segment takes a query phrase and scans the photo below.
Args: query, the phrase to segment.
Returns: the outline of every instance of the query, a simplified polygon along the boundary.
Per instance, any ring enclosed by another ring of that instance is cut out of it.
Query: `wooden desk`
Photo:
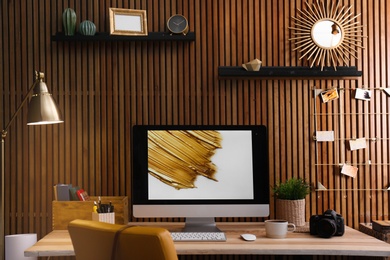
[[[315,255],[376,256],[381,257],[390,256],[390,245],[384,242],[351,228],[347,227],[344,236],[327,239],[312,236],[308,233],[289,233],[286,239],[271,239],[265,237],[264,223],[217,223],[218,227],[226,233],[227,237],[227,242],[175,242],[176,250],[179,255],[246,255],[250,254],[255,255]],[[52,256],[72,256],[74,253],[69,234],[66,230],[54,230],[40,240],[33,246],[26,250],[24,255],[27,257]],[[183,223],[129,223],[139,225],[161,226],[173,231],[179,230],[183,227]],[[243,233],[251,233],[256,234],[257,240],[253,242],[245,242],[239,236]]]
[[[27,257],[62,256],[74,256],[74,249],[71,241],[70,236],[67,230],[54,230],[35,243],[33,246],[24,251],[24,256]]]

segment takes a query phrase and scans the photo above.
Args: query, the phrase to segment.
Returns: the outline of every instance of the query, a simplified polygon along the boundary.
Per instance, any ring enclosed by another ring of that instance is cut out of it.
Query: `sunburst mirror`
[[[326,4],[322,1],[318,0],[312,4],[306,3],[306,10],[297,9],[298,13],[297,17],[292,17],[293,21],[293,27],[288,28],[293,31],[290,40],[294,41],[295,48],[292,50],[300,52],[300,59],[307,58],[311,67],[316,66],[320,66],[322,71],[325,66],[333,67],[336,71],[338,65],[348,65],[351,57],[357,58],[357,53],[359,48],[363,48],[362,44],[363,32],[363,26],[356,20],[361,14],[355,15],[351,12],[352,6],[349,7],[341,6],[340,1],[335,1],[329,0],[330,4]]]

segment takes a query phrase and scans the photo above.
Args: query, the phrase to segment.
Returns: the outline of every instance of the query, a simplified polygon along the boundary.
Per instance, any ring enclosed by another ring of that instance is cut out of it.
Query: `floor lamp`
[[[33,91],[31,99],[28,106],[28,120],[27,125],[55,124],[63,122],[61,114],[54,101],[51,94],[48,91],[47,85],[43,81],[44,73],[35,71],[35,83],[29,88],[28,92],[20,105],[12,116],[9,122],[1,133],[1,198],[0,202],[1,204],[0,211],[1,209],[0,222],[0,237],[1,255],[1,259],[4,259],[5,253],[4,241],[5,241],[5,212],[4,201],[5,189],[4,180],[5,170],[4,147],[8,129],[30,96]]]

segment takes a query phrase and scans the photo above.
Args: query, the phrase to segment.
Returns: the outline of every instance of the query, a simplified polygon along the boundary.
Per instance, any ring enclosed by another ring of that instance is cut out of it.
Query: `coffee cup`
[[[266,220],[265,223],[266,237],[273,238],[285,238],[287,234],[288,231],[293,232],[296,228],[295,224],[291,223],[287,223],[289,222],[285,220],[279,220],[275,219],[277,220]]]

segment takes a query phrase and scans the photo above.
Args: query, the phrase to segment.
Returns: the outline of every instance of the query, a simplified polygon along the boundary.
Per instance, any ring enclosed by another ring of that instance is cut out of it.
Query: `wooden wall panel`
[[[364,49],[358,52],[358,60],[352,58],[350,64],[363,71],[363,76],[356,80],[219,80],[217,73],[218,66],[236,66],[255,58],[262,60],[264,66],[295,66],[308,65],[305,60],[300,60],[290,37],[291,16],[296,16],[298,9],[305,8],[304,1],[298,0],[163,0],[132,1],[40,0],[7,0],[0,3],[0,62],[1,126],[5,125],[20,103],[33,79],[33,70],[45,71],[47,84],[63,113],[65,124],[52,126],[26,127],[27,109],[23,108],[10,129],[6,141],[5,203],[6,209],[6,234],[36,232],[40,237],[50,231],[51,217],[52,185],[61,182],[80,185],[92,195],[130,195],[131,155],[131,125],[139,124],[265,124],[269,131],[269,153],[270,185],[293,176],[304,177],[316,185],[319,178],[328,189],[348,188],[363,190],[314,192],[307,199],[306,218],[332,207],[344,216],[348,225],[357,228],[359,223],[379,219],[389,219],[388,192],[370,190],[389,186],[389,98],[378,89],[370,102],[355,102],[352,90],[357,87],[380,88],[389,87],[390,38],[389,5],[386,0],[342,0],[343,5],[353,5],[353,13],[363,13],[359,19],[365,26]],[[195,42],[51,42],[51,36],[62,29],[61,14],[66,7],[75,8],[79,22],[88,18],[95,23],[99,32],[108,31],[108,7],[146,9],[149,31],[166,31],[165,23],[171,14],[181,13],[188,17],[190,28],[196,35]],[[369,149],[355,153],[347,153],[341,159],[359,162],[373,161],[377,164],[360,166],[358,177],[353,180],[340,175],[333,166],[317,167],[318,161],[334,163],[340,160],[339,143],[320,145],[318,155],[312,138],[315,128],[325,130],[336,129],[342,138],[352,138],[356,135],[383,138],[380,142],[369,142]],[[323,105],[314,99],[313,88],[328,88],[333,85],[345,89],[340,105]],[[330,114],[316,119],[314,109]],[[331,114],[348,113],[341,119]],[[274,218],[274,207],[272,202],[270,216]]]

